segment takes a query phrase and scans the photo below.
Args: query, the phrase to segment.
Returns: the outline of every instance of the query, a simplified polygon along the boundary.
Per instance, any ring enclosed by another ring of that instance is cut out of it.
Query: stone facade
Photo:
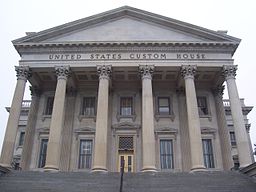
[[[110,11],[26,36],[12,42],[21,56],[20,65],[16,67],[18,78],[6,131],[0,163],[7,167],[11,165],[25,85],[27,79],[32,86],[32,97],[21,161],[21,167],[26,170],[65,171],[119,171],[121,161],[125,160],[125,170],[129,172],[150,171],[197,171],[210,169],[219,170],[229,170],[233,165],[230,141],[220,87],[226,81],[229,95],[234,131],[236,133],[237,151],[240,166],[244,167],[252,163],[250,142],[244,123],[244,118],[235,82],[236,66],[232,57],[241,40],[227,35],[130,7],[122,7]]]

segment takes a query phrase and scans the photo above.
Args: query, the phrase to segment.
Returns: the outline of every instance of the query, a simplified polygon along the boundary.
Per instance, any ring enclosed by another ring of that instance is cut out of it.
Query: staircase
[[[256,192],[256,185],[251,178],[236,172],[215,172],[181,173],[162,173],[125,173],[124,175],[123,192]],[[43,172],[39,172],[13,171],[15,172],[8,173],[0,177],[0,192],[119,192],[120,178],[120,173],[96,173],[74,172],[61,172],[55,173]]]

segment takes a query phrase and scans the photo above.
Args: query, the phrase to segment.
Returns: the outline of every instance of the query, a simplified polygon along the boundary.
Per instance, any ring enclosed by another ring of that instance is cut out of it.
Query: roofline
[[[30,35],[19,38],[12,41],[13,45],[21,44],[27,41],[42,37],[42,36],[53,33],[54,31],[61,30],[69,29],[73,27],[80,28],[84,26],[85,24],[92,25],[100,22],[104,19],[112,19],[117,17],[115,16],[122,16],[122,13],[128,14],[126,15],[134,16],[139,18],[143,16],[145,18],[152,22],[164,22],[170,25],[175,25],[176,28],[182,30],[185,26],[185,28],[189,29],[191,33],[198,33],[202,32],[224,40],[233,42],[239,45],[241,39],[221,33],[201,27],[181,21],[153,13],[135,8],[127,6],[123,6],[115,9],[104,12],[94,15],[77,20],[67,23],[35,33],[30,34]]]

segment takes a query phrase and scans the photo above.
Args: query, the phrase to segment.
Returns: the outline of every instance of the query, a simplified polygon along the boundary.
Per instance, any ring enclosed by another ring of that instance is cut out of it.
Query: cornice
[[[18,44],[14,45],[16,49],[19,53],[21,55],[25,53],[41,53],[64,52],[77,52],[75,53],[84,52],[105,52],[107,51],[120,52],[131,51],[129,52],[138,51],[157,51],[162,52],[164,51],[169,52],[169,51],[173,52],[190,51],[194,52],[198,51],[203,52],[209,52],[230,53],[233,55],[238,45],[236,43],[228,42],[67,42],[65,43],[26,43]]]

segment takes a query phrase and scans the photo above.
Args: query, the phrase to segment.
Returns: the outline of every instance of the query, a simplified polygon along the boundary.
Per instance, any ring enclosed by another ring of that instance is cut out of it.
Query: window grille
[[[230,138],[231,144],[232,146],[236,146],[236,140],[235,133],[234,132],[230,132]]]
[[[133,150],[133,137],[120,137],[119,140],[119,150]]]

